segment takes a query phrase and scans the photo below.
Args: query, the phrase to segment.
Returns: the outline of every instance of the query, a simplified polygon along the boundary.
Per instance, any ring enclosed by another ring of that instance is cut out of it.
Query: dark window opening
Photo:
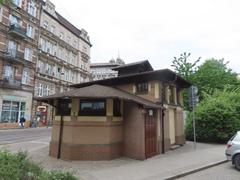
[[[80,100],[80,104],[79,115],[82,116],[106,116],[106,101],[104,100]]]
[[[69,116],[71,115],[71,100],[59,100],[58,102],[58,106],[56,111],[56,115]]]
[[[181,99],[181,91],[178,87],[177,92],[177,103],[178,105],[182,105],[181,102],[182,104]]]
[[[174,86],[169,86],[169,100],[170,104],[174,104],[175,103],[174,98]]]
[[[118,99],[114,99],[113,102],[113,115],[116,116],[121,116],[121,101]]]
[[[141,83],[137,83],[136,86],[136,92],[139,93],[144,93],[144,94],[148,92],[148,83],[147,82],[143,82]]]

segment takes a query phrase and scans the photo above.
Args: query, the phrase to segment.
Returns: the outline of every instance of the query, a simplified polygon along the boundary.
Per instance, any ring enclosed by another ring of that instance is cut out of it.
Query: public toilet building
[[[154,71],[148,61],[142,62],[126,65],[119,69],[119,76],[114,78],[84,83],[73,85],[74,89],[70,91],[48,96],[41,99],[55,107],[51,141],[50,144],[50,156],[67,160],[108,160],[124,156],[142,160],[164,152],[170,149],[172,145],[183,145],[185,141],[183,123],[183,107],[182,90],[192,85],[170,70],[166,69]],[[129,74],[131,68],[135,71]],[[126,69],[128,73],[123,73]]]

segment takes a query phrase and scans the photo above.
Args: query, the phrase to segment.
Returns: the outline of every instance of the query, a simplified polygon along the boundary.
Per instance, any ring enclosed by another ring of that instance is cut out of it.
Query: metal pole
[[[192,111],[193,123],[193,128],[194,142],[194,148],[196,151],[196,128],[195,119],[195,115],[194,106]]]
[[[195,102],[192,101],[192,113],[193,125],[193,129],[194,143],[194,150],[196,150],[196,130],[195,115]],[[193,98],[194,96],[194,88],[191,89],[192,95]]]

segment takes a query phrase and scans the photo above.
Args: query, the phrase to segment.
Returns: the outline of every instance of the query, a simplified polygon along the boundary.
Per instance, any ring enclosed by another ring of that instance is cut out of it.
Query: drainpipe
[[[164,128],[164,101],[165,97],[164,99],[165,95],[165,86],[164,82],[162,82],[162,86],[161,97],[161,103],[162,107],[161,114],[162,112],[161,117],[162,121],[161,122],[162,126],[160,126],[161,130],[160,128],[160,132],[162,132],[162,152],[164,155],[165,151],[165,142],[164,138],[165,140],[164,133],[165,133]]]

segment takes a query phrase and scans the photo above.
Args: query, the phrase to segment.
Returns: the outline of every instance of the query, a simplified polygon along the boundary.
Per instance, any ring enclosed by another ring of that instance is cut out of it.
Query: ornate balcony
[[[19,89],[21,88],[21,81],[16,80],[11,78],[12,77],[6,77],[6,76],[2,79],[4,80],[0,80],[0,87],[10,88]]]
[[[24,53],[22,53],[13,48],[13,49],[10,48],[6,50],[4,54],[4,59],[14,63],[24,63]]]
[[[19,25],[17,24],[12,24],[11,26],[10,24],[9,30],[9,34],[14,35],[12,36],[18,37],[23,39],[27,37],[26,34],[26,29],[25,29]]]

